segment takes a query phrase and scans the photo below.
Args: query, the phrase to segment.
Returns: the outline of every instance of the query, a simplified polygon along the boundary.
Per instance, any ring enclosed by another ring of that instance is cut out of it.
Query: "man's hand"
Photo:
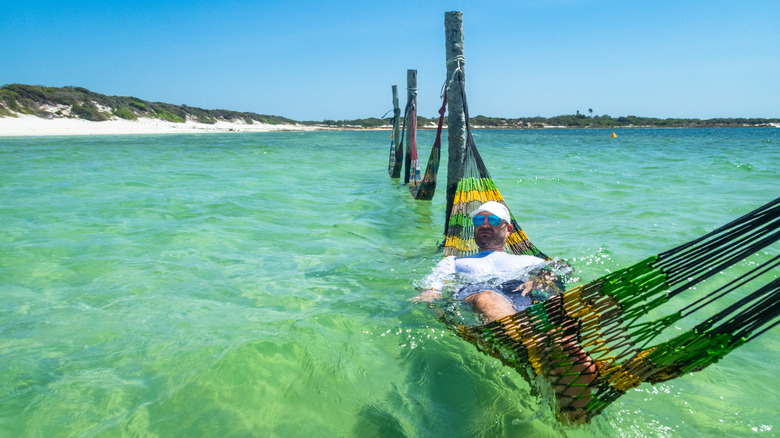
[[[527,281],[519,286],[511,292],[521,292],[521,296],[526,296],[533,290],[533,286],[534,282],[532,281]]]
[[[410,299],[410,301],[417,303],[423,302],[427,302],[429,303],[434,301],[434,300],[442,298],[442,296],[440,292],[436,290],[429,290],[421,293],[417,296]]]

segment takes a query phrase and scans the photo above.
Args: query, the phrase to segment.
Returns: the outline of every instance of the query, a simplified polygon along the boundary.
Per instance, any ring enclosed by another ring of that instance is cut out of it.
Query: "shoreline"
[[[15,117],[0,117],[0,137],[64,136],[97,135],[131,135],[156,134],[211,133],[248,132],[306,131],[332,130],[332,128],[292,124],[264,124],[257,122],[251,124],[221,121],[211,124],[200,123],[188,120],[184,123],[177,123],[159,119],[141,118],[134,120],[115,119],[104,121],[91,121],[75,118],[57,118],[47,119],[32,115],[19,114]]]
[[[311,131],[390,130],[392,127],[378,127],[368,128],[356,126],[340,126],[289,124],[268,124],[219,121],[213,124],[200,123],[189,120],[184,123],[178,123],[160,119],[142,118],[135,120],[127,120],[116,118],[105,121],[92,121],[76,118],[43,118],[33,115],[19,114],[15,117],[0,117],[0,137],[73,136],[100,135],[186,134],[205,133],[244,133],[298,131]],[[643,128],[652,129],[690,129],[695,127],[669,127],[637,126],[605,127],[601,128],[556,126],[551,125],[542,127],[472,126],[473,129],[495,130],[510,129],[533,130],[597,129],[618,130]],[[420,130],[435,130],[437,126],[420,126]],[[763,128],[780,128],[780,124],[771,123]]]

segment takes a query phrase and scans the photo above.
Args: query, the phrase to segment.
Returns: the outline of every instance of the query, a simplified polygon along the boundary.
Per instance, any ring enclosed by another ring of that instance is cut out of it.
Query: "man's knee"
[[[486,290],[473,294],[465,298],[465,300],[473,304],[486,303],[503,300],[506,300],[506,298],[495,290]]]

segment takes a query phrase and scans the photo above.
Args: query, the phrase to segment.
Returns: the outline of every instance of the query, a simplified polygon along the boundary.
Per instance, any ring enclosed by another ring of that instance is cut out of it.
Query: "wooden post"
[[[398,93],[398,87],[394,84],[392,87],[392,95],[394,111],[393,136],[393,140],[396,147],[398,149],[401,138],[400,140],[400,111]],[[396,157],[400,157],[400,153],[396,153]],[[400,175],[396,175],[393,177],[400,177]]]
[[[393,144],[395,149],[394,156],[390,157],[390,163],[392,167],[389,171],[391,178],[399,178],[403,164],[403,150],[400,135],[401,111],[399,106],[398,91],[397,85],[393,84],[392,89],[393,113],[394,111],[393,122],[393,130],[392,134]]]
[[[460,85],[456,77],[447,92],[448,112],[448,167],[446,197],[445,236],[447,227],[447,221],[451,213],[458,182],[463,170],[466,140],[465,119]],[[464,42],[462,18],[462,12],[456,11],[445,12],[445,26],[447,69],[447,79],[452,78],[455,70],[459,68],[464,72]],[[464,82],[465,84],[465,73],[463,74]]]
[[[408,117],[412,115],[411,109],[412,107],[416,108],[417,94],[417,69],[409,69],[407,72],[407,107],[410,111]],[[404,182],[408,184],[410,179],[411,155],[411,147],[414,143],[413,133],[416,131],[411,128],[411,124],[417,121],[411,119],[407,121],[406,137],[405,141],[406,145],[406,150],[404,171],[405,173]]]

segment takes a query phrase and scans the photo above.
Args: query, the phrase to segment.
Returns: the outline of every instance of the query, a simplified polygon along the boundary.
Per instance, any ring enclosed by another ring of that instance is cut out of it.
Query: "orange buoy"
[[[614,131],[611,135],[611,138],[616,138],[617,136],[615,132]]]

